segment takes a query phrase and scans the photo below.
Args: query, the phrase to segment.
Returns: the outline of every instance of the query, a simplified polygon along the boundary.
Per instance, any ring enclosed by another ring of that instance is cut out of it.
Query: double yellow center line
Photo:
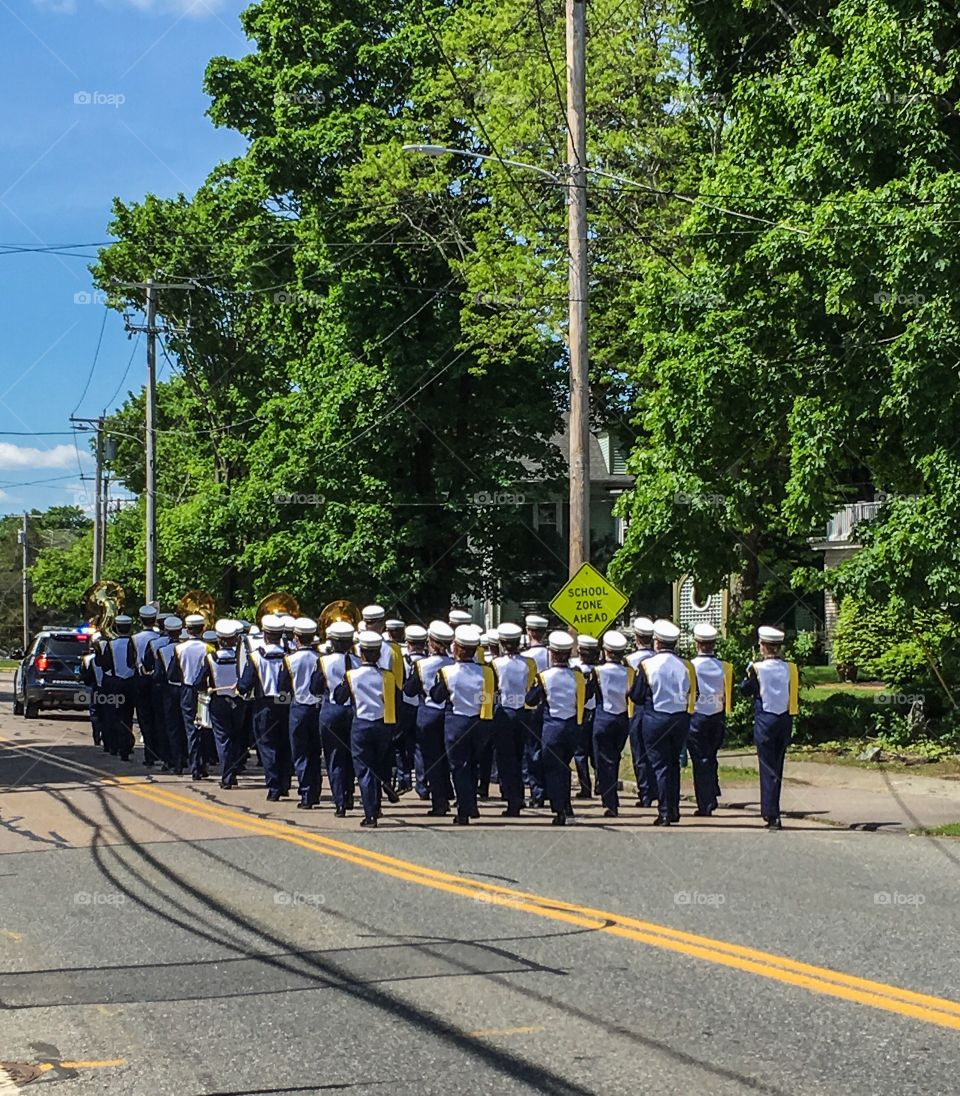
[[[462,877],[328,837],[291,828],[288,824],[246,816],[231,808],[206,802],[133,777],[120,777],[0,738],[2,742],[64,769],[95,774],[107,784],[167,808],[242,831],[279,840],[399,880],[484,903],[529,913],[543,918],[597,931],[818,993],[960,1031],[960,1002],[946,999],[863,978],[770,953],[619,914]]]

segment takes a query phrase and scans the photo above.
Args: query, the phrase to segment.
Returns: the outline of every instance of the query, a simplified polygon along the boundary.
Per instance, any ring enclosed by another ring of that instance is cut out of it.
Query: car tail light
[[[36,669],[41,672],[46,672],[49,667],[49,659],[45,654],[37,657],[35,664]]]

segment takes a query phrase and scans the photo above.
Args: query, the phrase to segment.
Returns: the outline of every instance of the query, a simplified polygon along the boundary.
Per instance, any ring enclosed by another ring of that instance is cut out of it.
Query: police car
[[[40,708],[85,710],[89,703],[89,690],[81,681],[82,659],[90,650],[90,635],[88,630],[63,630],[42,630],[34,639],[15,673],[13,696],[13,712],[26,718],[35,718]]]

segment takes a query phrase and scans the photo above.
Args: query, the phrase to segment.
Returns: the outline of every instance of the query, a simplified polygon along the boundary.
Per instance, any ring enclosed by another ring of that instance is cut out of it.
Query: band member
[[[776,628],[766,626],[759,628],[761,659],[751,664],[740,688],[742,694],[755,697],[754,738],[758,756],[761,794],[761,814],[769,830],[782,829],[780,806],[784,761],[792,734],[793,717],[798,713],[799,682],[797,666],[783,659],[782,649],[785,634]]]
[[[574,643],[573,637],[561,630],[549,634],[549,654],[551,665],[539,674],[525,698],[527,705],[538,707],[541,713],[543,771],[546,794],[554,814],[553,825],[564,825],[572,812],[570,799],[571,785],[570,762],[572,758],[577,734],[584,717],[584,707],[587,696],[587,683],[583,674],[568,665]]]
[[[206,657],[213,649],[203,638],[205,619],[201,614],[189,614],[184,622],[189,637],[176,645],[168,677],[171,683],[179,685],[180,706],[192,779],[197,782],[208,777],[203,740],[203,728],[199,725],[197,713],[200,688],[206,669]]]
[[[180,683],[171,679],[174,652],[179,641],[183,624],[179,617],[171,615],[164,619],[164,640],[156,643],[156,658],[153,671],[153,681],[159,696],[158,710],[162,711],[167,766],[177,775],[182,775],[187,762],[187,743],[180,704]]]
[[[669,620],[658,620],[654,626],[655,654],[642,661],[630,693],[630,698],[635,704],[643,706],[641,729],[646,754],[653,767],[657,783],[658,813],[653,825],[667,826],[680,822],[680,756],[685,744],[696,697],[696,674],[692,664],[678,656],[675,649],[680,635],[679,628]]]
[[[596,774],[596,767],[593,751],[593,726],[596,703],[595,696],[588,696],[585,705],[583,722],[578,730],[573,759],[580,787],[576,795],[576,799],[589,799],[593,797],[593,782],[591,778],[591,765]],[[578,655],[570,658],[570,666],[580,670],[588,681],[592,677],[593,669],[600,660],[600,644],[596,638],[585,634],[577,635]]]
[[[427,814],[433,816],[448,815],[453,792],[445,748],[444,725],[446,704],[432,699],[430,692],[442,667],[453,664],[448,650],[454,638],[453,629],[443,621],[433,620],[428,629],[428,654],[414,664],[414,672],[403,685],[403,695],[418,698],[417,727],[417,739],[423,759],[424,775],[432,804]]]
[[[524,782],[530,791],[530,807],[542,807],[544,803],[544,779],[541,742],[542,727],[542,713],[539,708],[528,714],[528,735],[524,753]],[[535,662],[538,673],[546,670],[550,664],[550,654],[544,643],[549,625],[547,619],[534,613],[525,617],[527,644],[523,654]]]
[[[333,692],[336,703],[352,705],[351,746],[364,814],[361,826],[375,828],[380,812],[382,791],[389,788],[390,752],[399,696],[398,682],[392,671],[383,669],[379,664],[383,642],[380,633],[364,630],[359,637],[360,664],[346,671],[343,680]]]
[[[645,750],[642,733],[642,705],[635,705],[629,721],[629,738],[633,768],[638,791],[637,807],[651,807],[657,795],[656,777]],[[640,663],[655,654],[654,645],[654,623],[649,617],[637,617],[633,623],[636,650],[626,657],[626,662],[635,672],[639,670]]]
[[[621,758],[628,738],[629,720],[633,707],[628,697],[635,675],[634,669],[625,663],[626,639],[619,631],[609,631],[603,635],[603,660],[593,669],[595,710],[592,729],[598,791],[604,806],[604,817],[615,818],[619,813],[618,781]]]
[[[424,799],[428,797],[423,771],[422,757],[416,742],[416,718],[419,702],[417,698],[403,694],[403,702],[398,711],[398,729],[394,744],[396,783],[398,792],[410,791],[416,783],[417,794]],[[404,628],[404,681],[412,674],[414,664],[426,655],[427,630],[419,625],[411,625]]]
[[[382,644],[379,664],[382,668],[390,670],[401,684],[403,680],[403,659],[400,644],[385,634],[386,626],[385,610],[381,605],[372,604],[362,608],[363,628],[381,635]],[[401,621],[390,621],[396,625],[402,625]]]
[[[281,695],[280,680],[285,652],[281,645],[283,630],[282,618],[275,614],[267,614],[262,618],[263,646],[250,651],[238,685],[241,695],[252,698],[254,735],[263,768],[268,801],[273,802],[288,796],[292,774],[288,729],[289,697]]]
[[[497,681],[497,699],[494,712],[494,742],[501,793],[507,805],[502,814],[507,817],[518,817],[524,804],[523,755],[529,732],[525,697],[534,684],[537,672],[536,663],[520,653],[522,630],[519,625],[505,622],[498,627],[499,644],[503,653],[496,657],[491,664],[495,672]]]
[[[81,681],[89,690],[88,708],[90,717],[93,743],[96,747],[102,745],[104,752],[108,752],[106,724],[110,714],[106,711],[105,694],[103,688],[103,672],[97,661],[97,648],[102,635],[98,632],[93,632],[90,636],[90,648],[83,656],[81,662]]]
[[[222,619],[217,621],[215,629],[218,645],[216,650],[207,654],[205,660],[205,672],[200,685],[209,692],[209,713],[220,766],[220,787],[226,789],[236,787],[241,764],[246,754],[244,702],[238,695],[238,643],[244,627],[239,620]]]
[[[477,797],[480,801],[489,799],[491,778],[493,778],[495,753],[494,742],[494,720],[484,722],[478,733],[477,751],[478,757],[478,772]],[[483,632],[477,660],[480,664],[490,665],[500,652],[497,628]]]
[[[305,617],[295,619],[292,627],[293,649],[286,656],[280,682],[280,691],[290,696],[289,719],[289,737],[293,765],[298,781],[298,809],[310,810],[319,802],[321,787],[321,739],[319,723],[320,699],[310,690],[320,656],[313,647],[317,629],[316,621]]]
[[[692,764],[697,811],[696,816],[710,816],[716,810],[720,793],[717,754],[724,741],[726,715],[732,711],[733,666],[715,656],[715,646],[718,633],[716,628],[707,623],[699,623],[692,629],[698,653],[692,660],[697,678],[697,699],[690,723],[688,749]]]
[[[148,650],[153,641],[161,637],[156,625],[158,613],[156,606],[148,604],[142,606],[139,611],[141,628],[133,637],[137,659],[137,672],[134,680],[133,699],[144,750],[144,765],[149,768],[161,760],[159,739],[154,710],[150,672],[146,666]]]
[[[343,682],[346,671],[359,665],[359,657],[352,654],[354,631],[351,623],[339,620],[328,625],[325,638],[331,649],[319,658],[310,690],[321,699],[319,718],[322,747],[335,808],[335,816],[341,818],[346,816],[347,811],[353,809],[355,776],[350,737],[353,714],[349,701],[341,703],[333,699],[337,688]]]
[[[453,819],[454,824],[467,825],[471,818],[479,818],[477,803],[478,750],[484,725],[492,720],[495,694],[495,673],[491,667],[477,663],[476,658],[481,636],[480,630],[473,625],[461,625],[454,631],[453,662],[440,667],[430,693],[431,701],[445,705],[444,726],[444,742],[447,761],[456,794],[457,812]]]
[[[103,691],[105,692],[109,753],[120,757],[124,761],[129,761],[134,745],[133,724],[136,665],[136,650],[131,636],[132,618],[126,615],[118,615],[114,622],[116,638],[98,643],[96,659],[103,676]]]

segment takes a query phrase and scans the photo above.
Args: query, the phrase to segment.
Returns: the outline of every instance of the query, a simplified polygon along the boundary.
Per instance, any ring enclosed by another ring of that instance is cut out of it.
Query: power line
[[[104,333],[108,312],[107,306],[105,304],[101,326],[94,356],[83,390],[76,404],[71,413],[71,417],[74,415],[82,403],[88,391],[98,359]]]

